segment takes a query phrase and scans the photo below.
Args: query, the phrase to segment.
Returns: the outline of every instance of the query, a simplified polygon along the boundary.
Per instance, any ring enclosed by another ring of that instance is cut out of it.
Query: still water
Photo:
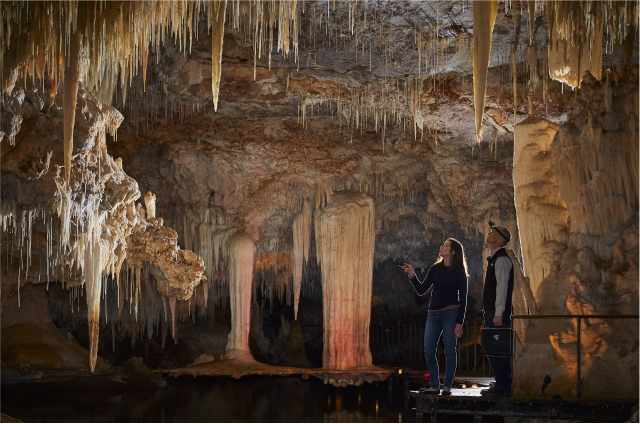
[[[406,401],[403,386],[386,382],[364,384],[358,387],[338,388],[324,384],[316,378],[251,376],[238,379],[227,377],[183,377],[167,379],[167,386],[161,389],[148,383],[110,383],[104,378],[91,378],[52,383],[36,383],[2,386],[2,412],[25,422],[416,422],[414,403]],[[457,421],[468,417],[457,416]]]

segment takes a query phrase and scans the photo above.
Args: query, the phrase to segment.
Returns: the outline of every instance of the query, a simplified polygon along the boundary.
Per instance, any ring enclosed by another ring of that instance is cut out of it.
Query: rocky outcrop
[[[144,218],[144,208],[134,203],[140,196],[137,183],[128,176],[106,151],[106,133],[115,131],[124,118],[117,110],[100,102],[81,87],[78,94],[73,147],[68,181],[63,176],[62,128],[64,119],[55,105],[46,113],[38,99],[49,94],[29,87],[30,97],[26,99],[21,84],[11,97],[2,97],[3,104],[11,104],[16,115],[27,114],[30,120],[18,119],[23,126],[17,133],[14,146],[3,144],[2,219],[4,242],[2,246],[3,257],[16,266],[5,269],[7,278],[3,278],[3,304],[21,305],[20,286],[28,282],[34,284],[58,281],[78,295],[78,287],[86,287],[90,341],[90,367],[93,372],[96,365],[101,300],[106,294],[106,284],[109,279],[119,286],[123,263],[127,260],[126,270],[132,269],[133,283],[127,291],[135,301],[137,315],[140,284],[154,284],[163,295],[188,299],[203,278],[204,267],[201,259],[191,252],[178,249],[176,232],[164,226],[161,218]],[[141,281],[141,268],[147,270],[142,276],[153,276]]]

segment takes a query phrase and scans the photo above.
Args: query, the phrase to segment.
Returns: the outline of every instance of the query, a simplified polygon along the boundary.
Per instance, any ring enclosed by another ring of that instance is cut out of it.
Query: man
[[[510,327],[512,311],[512,297],[514,282],[514,272],[512,263],[504,247],[511,241],[511,235],[508,229],[502,226],[496,226],[490,221],[491,230],[487,235],[486,241],[491,250],[490,254],[487,258],[488,263],[483,291],[484,326],[488,328],[495,327]],[[512,393],[512,380],[511,357],[487,357],[496,380],[494,385],[488,389],[480,391],[482,396],[491,397],[509,397]]]

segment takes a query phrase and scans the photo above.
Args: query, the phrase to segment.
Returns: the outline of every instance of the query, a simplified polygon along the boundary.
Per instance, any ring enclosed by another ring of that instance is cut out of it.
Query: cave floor
[[[205,376],[229,376],[238,378],[249,375],[270,375],[274,376],[301,375],[304,380],[311,376],[321,379],[326,384],[332,384],[337,386],[356,385],[386,380],[390,375],[396,373],[396,369],[386,369],[371,365],[351,368],[346,370],[332,370],[320,368],[305,368],[281,366],[276,366],[260,363],[256,361],[245,361],[224,359],[220,361],[216,361],[174,369],[162,369],[163,373],[176,377],[182,375]]]

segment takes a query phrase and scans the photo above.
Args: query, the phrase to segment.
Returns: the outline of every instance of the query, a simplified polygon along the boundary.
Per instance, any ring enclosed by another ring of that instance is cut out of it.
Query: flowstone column
[[[373,198],[363,193],[341,192],[332,195],[324,208],[315,210],[315,227],[317,254],[322,274],[324,339],[323,360],[323,369],[348,369],[353,367],[372,365],[372,358],[369,345],[369,331],[371,308],[373,263],[375,240],[375,210]]]
[[[554,137],[558,130],[559,125],[538,117],[531,116],[515,127],[513,180],[514,184],[515,204],[522,250],[524,273],[529,277],[531,289],[535,297],[538,288],[542,282],[553,271],[567,246],[568,238],[568,211],[551,168],[551,150]]]
[[[232,359],[248,361],[255,361],[249,350],[249,340],[251,308],[252,285],[254,266],[254,240],[245,233],[237,233],[228,240],[228,253],[230,272],[229,287],[232,324],[225,351],[225,359]]]

